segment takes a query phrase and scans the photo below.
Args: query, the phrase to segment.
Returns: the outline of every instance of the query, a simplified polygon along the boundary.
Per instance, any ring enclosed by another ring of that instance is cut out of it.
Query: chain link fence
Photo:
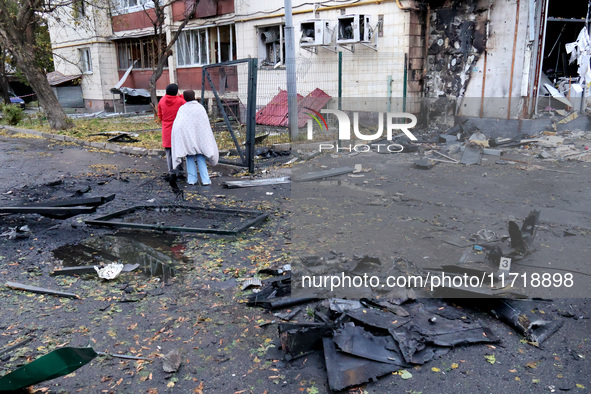
[[[204,102],[208,105],[214,131],[224,159],[235,164],[247,165],[246,160],[248,143],[247,132],[250,117],[254,117],[254,158],[256,166],[287,160],[292,142],[288,131],[287,100],[287,74],[285,65],[259,66],[255,59],[244,59],[239,61],[222,63],[205,66],[202,81]],[[305,140],[308,121],[314,113],[326,108],[368,112],[400,110],[406,80],[404,53],[383,53],[365,50],[357,52],[332,52],[319,47],[317,53],[296,59],[296,80],[298,96],[298,140]],[[337,121],[330,115],[327,119],[329,127],[322,130],[327,133]],[[333,138],[327,134],[324,138]]]

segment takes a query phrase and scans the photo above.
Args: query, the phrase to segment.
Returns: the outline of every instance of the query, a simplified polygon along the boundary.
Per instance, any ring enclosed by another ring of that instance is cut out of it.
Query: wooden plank
[[[303,182],[322,179],[346,174],[354,172],[354,167],[339,167],[341,168],[336,168],[328,170],[320,171],[307,174],[304,175],[293,181],[299,182]]]
[[[66,292],[33,286],[23,284],[16,282],[12,282],[10,281],[5,283],[5,286],[17,290],[21,290],[36,293],[43,294],[54,295],[62,297],[74,298],[81,299],[78,295],[71,293]]]
[[[290,177],[281,177],[279,178],[273,178],[253,180],[229,181],[222,182],[222,185],[228,188],[242,188],[249,187],[266,186],[280,184],[290,183]]]

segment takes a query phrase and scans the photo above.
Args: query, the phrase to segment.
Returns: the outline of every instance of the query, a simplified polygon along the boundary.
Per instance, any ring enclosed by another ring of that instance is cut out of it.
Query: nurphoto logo
[[[355,139],[365,141],[374,141],[382,138],[384,133],[384,122],[386,125],[385,129],[387,141],[393,141],[393,137],[397,136],[401,132],[405,135],[412,141],[419,140],[408,130],[416,126],[417,120],[415,115],[408,113],[395,113],[391,112],[383,113],[378,113],[378,126],[375,133],[369,134],[362,133],[359,128],[359,112],[353,112],[353,134]],[[319,151],[333,150],[336,152],[342,151],[355,152],[368,152],[374,149],[378,151],[386,151],[394,153],[402,152],[404,148],[402,145],[395,143],[388,144],[384,143],[364,144],[351,144],[347,145],[342,143],[344,141],[351,141],[351,121],[348,114],[344,111],[332,109],[321,109],[322,113],[335,115],[338,121],[338,136],[339,144],[327,143],[319,143]],[[314,128],[313,119],[319,127],[321,131],[324,129],[328,131],[328,126],[326,121],[322,114],[310,108],[306,107],[304,108],[310,112],[310,118],[307,123],[307,136],[308,140],[313,140],[314,132]],[[405,120],[410,120],[410,122],[405,122]]]

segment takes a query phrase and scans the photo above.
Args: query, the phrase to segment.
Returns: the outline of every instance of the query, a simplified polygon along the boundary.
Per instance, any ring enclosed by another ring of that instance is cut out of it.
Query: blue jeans
[[[200,155],[190,155],[186,157],[186,161],[187,173],[188,176],[187,181],[190,184],[196,184],[198,180],[197,173],[197,166],[201,179],[201,183],[204,185],[210,185],[211,181],[209,177],[205,156],[198,154]]]

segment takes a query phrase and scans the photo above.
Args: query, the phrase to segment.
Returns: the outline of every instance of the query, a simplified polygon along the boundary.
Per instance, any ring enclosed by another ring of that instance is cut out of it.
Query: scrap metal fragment
[[[331,311],[335,312],[342,313],[353,310],[363,308],[363,305],[359,301],[333,298],[328,300],[328,306]]]
[[[384,312],[368,308],[366,309],[360,309],[349,311],[346,314],[352,319],[366,326],[381,329],[387,331],[398,327],[407,323],[410,320],[396,315],[389,311]]]
[[[365,306],[371,306],[385,311],[389,311],[401,317],[406,317],[410,315],[405,309],[395,302],[387,300],[369,299],[364,298],[359,301]]]
[[[477,164],[481,164],[482,151],[482,147],[477,145],[467,144],[462,155],[460,162],[462,164],[468,165]]]
[[[314,172],[302,175],[293,181],[299,182],[303,182],[323,179],[325,178],[337,176],[346,174],[351,173],[355,170],[353,167],[341,167],[322,171]]]
[[[373,256],[364,255],[362,256],[354,256],[354,257],[350,265],[351,268],[350,271],[353,274],[361,276],[369,272],[376,272],[376,270],[381,270],[382,266],[381,260],[377,257]]]
[[[59,207],[82,206],[99,206],[111,201],[115,198],[116,194],[112,194],[107,196],[92,197],[86,198],[72,198],[56,200],[39,202],[34,204],[28,206],[53,207]]]
[[[513,221],[509,221],[508,226],[509,233],[511,240],[511,246],[517,253],[525,253],[532,246],[536,231],[536,225],[539,219],[540,213],[542,211],[536,210],[532,210],[526,218],[521,228]]]
[[[132,137],[134,137],[138,135],[136,133],[135,135],[128,133],[121,133],[117,135],[107,139],[107,142],[114,142],[131,143],[139,141],[138,139]]]
[[[323,337],[327,334],[332,331],[332,327],[326,324],[318,323],[297,323],[286,324],[284,323],[279,325],[279,334],[283,351],[288,355],[293,357],[319,348]]]
[[[459,163],[459,160],[456,159],[442,153],[438,151],[435,150],[432,152],[447,159],[453,162],[458,163]]]
[[[39,214],[48,217],[58,219],[66,219],[70,217],[82,214],[89,214],[96,211],[96,207],[46,207],[24,206],[13,206],[9,207],[0,207],[0,214],[4,213],[9,214],[19,213],[26,214]]]
[[[510,300],[497,300],[491,307],[491,313],[497,318],[507,323],[513,327],[519,332],[524,335],[527,340],[532,344],[537,347],[559,329],[563,325],[563,321],[548,321],[541,319],[533,314],[526,311],[522,311],[519,306],[518,302]]]
[[[35,337],[31,336],[8,347],[0,351],[0,356],[2,356],[5,354],[12,352],[12,351],[21,347],[25,345],[34,339],[35,339]]]
[[[92,348],[88,347],[82,348],[64,347],[55,350],[19,368],[0,378],[0,390],[12,392],[18,390],[49,380],[69,374],[93,360],[98,355]]]
[[[267,304],[266,308],[271,310],[285,308],[305,303],[307,303],[318,300],[314,297],[303,297],[301,298],[280,298],[264,302]]]
[[[23,284],[9,281],[5,283],[5,286],[13,289],[26,291],[36,293],[43,294],[54,295],[62,297],[74,298],[81,299],[78,295],[71,293],[55,290],[33,286]]]
[[[230,181],[226,181],[222,182],[222,185],[228,188],[241,188],[262,186],[266,186],[273,185],[290,183],[290,177],[280,177],[278,178],[272,178],[253,180]]]
[[[330,389],[334,391],[340,391],[346,388],[371,381],[375,381],[378,377],[389,374],[401,368],[396,364],[382,363],[354,356],[341,352],[337,352],[334,341],[329,338],[322,338],[323,346],[329,385]]]
[[[96,352],[98,355],[110,357],[125,359],[132,360],[138,360],[153,361],[152,359],[147,357],[137,356],[118,354],[113,354],[102,352]]]
[[[406,362],[414,364],[423,364],[435,357],[434,349],[426,344],[423,336],[416,332],[406,327],[399,327],[389,331],[392,337],[397,342],[398,349]]]
[[[283,320],[288,321],[292,320],[300,311],[301,313],[301,308],[297,307],[299,308],[294,308],[294,309],[288,312],[280,313],[274,313],[274,317],[275,316]]]
[[[376,336],[355,325],[348,323],[341,329],[336,331],[333,338],[334,342],[341,351],[358,357],[389,364],[395,364],[401,367],[411,366],[405,362],[403,356],[398,352],[392,350],[394,341],[391,336]]]

